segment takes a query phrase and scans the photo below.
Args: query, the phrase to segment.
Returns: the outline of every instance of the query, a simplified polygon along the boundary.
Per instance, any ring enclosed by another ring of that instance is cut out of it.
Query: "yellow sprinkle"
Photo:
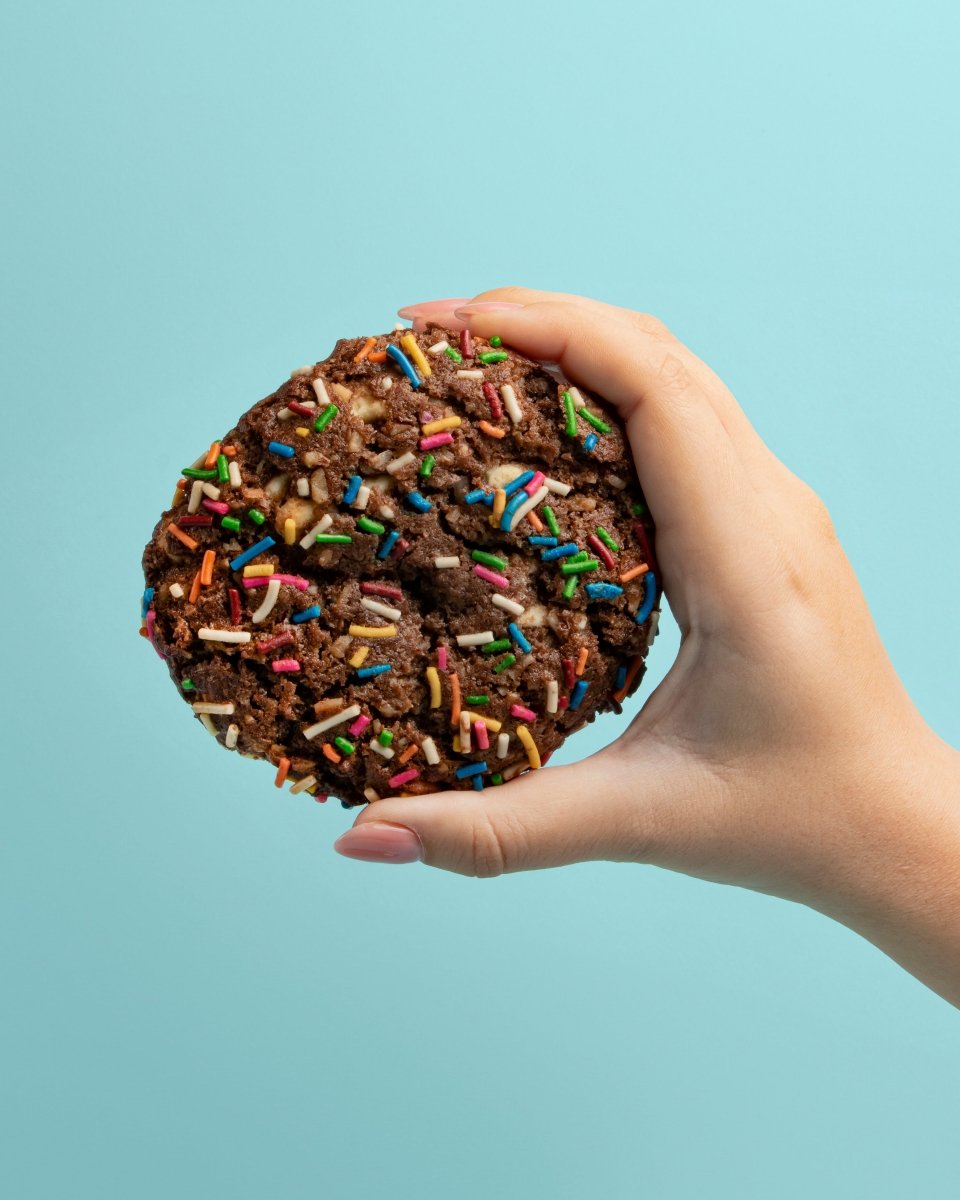
[[[401,345],[413,361],[425,379],[430,377],[432,373],[431,368],[412,333],[407,333],[400,339]]]
[[[431,421],[425,424],[421,428],[421,435],[430,435],[459,427],[462,423],[461,418],[455,414],[447,417]]]
[[[295,432],[301,437],[305,437],[309,436],[309,428],[302,426],[296,428]]]
[[[460,753],[460,739],[458,734],[455,734],[452,739],[453,749],[454,753]]]
[[[244,567],[243,572],[244,578],[253,578],[270,576],[275,573],[276,569],[275,564],[262,564],[258,565],[248,565]]]
[[[382,639],[395,638],[397,634],[396,626],[392,624],[380,627],[373,627],[351,624],[349,628],[349,635],[353,637],[358,637],[374,639]]]
[[[526,750],[528,761],[531,768],[536,769],[541,768],[541,761],[538,749],[533,737],[528,728],[524,725],[517,725],[516,734]]]
[[[464,710],[470,721],[471,727],[477,720],[482,720],[489,731],[495,733],[499,732],[502,726],[500,721],[490,717],[467,710]]]
[[[354,668],[359,668],[368,656],[370,652],[370,648],[366,646],[362,646],[356,650],[349,660],[349,664]]]
[[[442,700],[440,679],[436,668],[432,666],[427,668],[425,673],[430,690],[430,708],[437,708],[441,706]]]
[[[294,518],[287,518],[284,522],[284,537],[286,545],[293,545],[296,540],[296,524]]]

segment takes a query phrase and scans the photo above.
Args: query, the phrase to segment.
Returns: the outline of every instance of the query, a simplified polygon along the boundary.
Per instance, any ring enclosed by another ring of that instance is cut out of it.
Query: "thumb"
[[[635,766],[630,769],[609,749],[575,765],[534,771],[507,784],[479,792],[451,792],[376,800],[359,815],[353,827],[338,839],[334,849],[346,856],[362,860],[397,863],[418,861],[463,875],[490,877],[509,872],[558,866],[591,859],[638,860],[648,836],[639,799],[646,791]]]

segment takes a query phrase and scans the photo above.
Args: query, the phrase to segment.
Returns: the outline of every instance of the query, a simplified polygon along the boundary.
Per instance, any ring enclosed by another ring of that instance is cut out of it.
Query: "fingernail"
[[[454,315],[463,319],[482,314],[510,311],[525,308],[523,304],[508,302],[496,301],[494,302],[468,302],[454,309]]]
[[[404,826],[385,822],[368,821],[352,828],[338,838],[333,848],[343,856],[361,861],[400,864],[422,861],[424,854],[422,843],[414,831]]]
[[[398,309],[397,314],[401,319],[413,319],[418,316],[422,316],[438,310],[450,310],[469,301],[468,297],[459,297],[418,303]]]

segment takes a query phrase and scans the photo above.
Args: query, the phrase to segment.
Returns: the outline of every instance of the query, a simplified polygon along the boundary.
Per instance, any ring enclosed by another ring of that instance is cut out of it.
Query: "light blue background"
[[[184,462],[300,362],[325,355],[336,337],[389,329],[398,304],[516,282],[580,291],[660,314],[726,377],[772,447],[826,497],[895,662],[926,717],[944,736],[957,738],[958,161],[958,7],[952,3],[644,3],[417,5],[34,3],[6,6],[2,35],[4,535],[4,786],[0,889],[0,1193],[14,1200],[360,1197],[939,1198],[958,1194],[958,1014],[852,934],[797,906],[648,869],[598,864],[487,882],[344,862],[329,847],[351,817],[272,790],[270,770],[215,750],[136,633],[141,548]],[[667,626],[645,694],[666,668],[677,637]],[[612,738],[629,713],[575,743]]]

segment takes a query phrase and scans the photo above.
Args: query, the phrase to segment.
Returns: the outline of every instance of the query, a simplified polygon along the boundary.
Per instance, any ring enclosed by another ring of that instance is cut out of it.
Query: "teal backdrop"
[[[137,633],[141,550],[183,464],[298,364],[326,355],[336,338],[388,330],[400,304],[513,283],[583,292],[660,315],[725,377],[770,445],[826,498],[895,663],[928,721],[946,738],[958,738],[958,155],[958,6],[951,2],[586,4],[48,3],[5,5],[0,34],[4,471],[2,843],[0,847],[0,1194],[13,1200],[351,1200],[364,1197],[937,1200],[958,1195],[959,1014],[850,932],[799,906],[650,869],[599,863],[489,882],[343,861],[330,847],[351,816],[272,789],[271,770],[215,749]],[[579,755],[616,736],[637,702],[567,747]],[[678,636],[666,621],[643,696],[668,667]]]

